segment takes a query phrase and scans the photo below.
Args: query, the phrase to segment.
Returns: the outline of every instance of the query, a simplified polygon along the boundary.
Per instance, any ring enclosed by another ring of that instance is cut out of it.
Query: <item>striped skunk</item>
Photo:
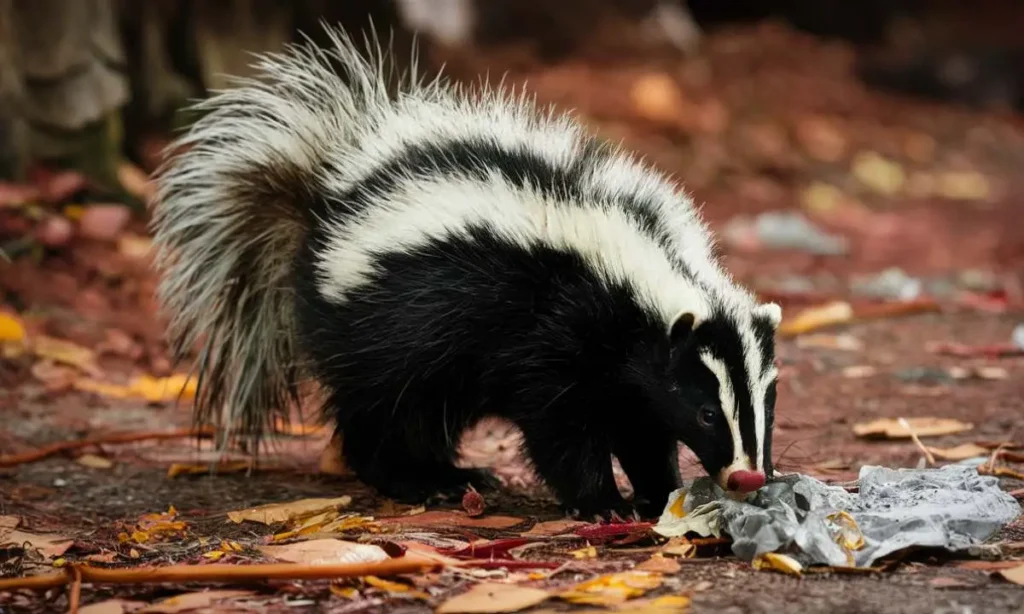
[[[678,441],[688,446],[725,490],[742,493],[759,489],[772,472],[771,443],[775,395],[774,334],[782,313],[775,304],[759,304],[719,268],[709,233],[689,198],[667,179],[618,149],[589,135],[573,120],[502,87],[466,90],[440,76],[425,81],[414,70],[399,75],[377,38],[368,40],[366,56],[341,29],[328,28],[329,48],[306,43],[259,59],[259,76],[199,103],[203,114],[157,174],[158,198],[152,222],[161,280],[158,295],[168,315],[172,351],[181,359],[199,343],[196,419],[220,426],[223,444],[235,436],[254,444],[299,396],[301,385],[313,380],[323,393],[322,410],[344,436],[343,460],[360,478],[386,496],[408,502],[497,485],[489,472],[455,467],[460,433],[486,415],[508,419],[522,430],[525,455],[568,512],[578,516],[657,515],[679,482]],[[633,502],[624,500],[613,479],[612,456],[618,458],[634,488]],[[400,85],[397,94],[388,90],[393,76]]]

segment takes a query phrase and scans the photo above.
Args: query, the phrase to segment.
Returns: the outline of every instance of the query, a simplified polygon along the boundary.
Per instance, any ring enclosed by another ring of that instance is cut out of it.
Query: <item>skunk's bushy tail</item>
[[[233,89],[217,93],[194,107],[203,117],[172,147],[176,150],[157,173],[157,201],[152,223],[160,281],[158,295],[168,318],[172,351],[179,361],[198,348],[198,389],[195,402],[196,421],[218,427],[223,444],[241,434],[255,444],[276,416],[287,417],[288,403],[297,397],[303,371],[296,347],[292,289],[288,282],[294,257],[307,230],[318,220],[314,204],[323,200],[331,169],[344,164],[360,131],[389,106],[389,84],[425,92],[441,83],[421,84],[415,76],[415,57],[408,73],[399,74],[376,37],[365,38],[364,55],[345,32],[325,26],[333,42],[329,49],[318,48],[310,42],[289,47],[284,53],[257,55],[256,78],[236,80]]]

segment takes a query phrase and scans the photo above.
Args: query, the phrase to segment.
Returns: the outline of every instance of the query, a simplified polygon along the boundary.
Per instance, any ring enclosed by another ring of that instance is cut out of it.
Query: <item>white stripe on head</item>
[[[597,277],[610,285],[629,285],[634,289],[639,304],[667,325],[683,310],[693,312],[699,320],[707,316],[708,309],[700,289],[678,272],[664,249],[639,228],[621,209],[590,203],[562,203],[551,200],[533,190],[516,187],[495,173],[488,179],[449,178],[402,180],[399,188],[380,198],[372,208],[358,215],[337,218],[329,224],[330,236],[318,263],[320,294],[329,300],[343,303],[352,291],[372,281],[377,259],[389,253],[408,253],[433,242],[457,238],[472,241],[471,229],[485,228],[503,240],[528,250],[538,245],[575,252]]]
[[[735,469],[741,468],[746,465],[738,416],[738,409],[732,384],[726,364],[710,352],[706,350],[700,353],[701,362],[712,372],[718,383],[720,405],[727,422],[733,441],[733,458],[729,467]]]

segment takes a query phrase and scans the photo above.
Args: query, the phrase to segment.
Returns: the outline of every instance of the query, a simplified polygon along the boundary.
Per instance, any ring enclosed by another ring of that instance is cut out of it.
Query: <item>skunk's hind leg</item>
[[[456,451],[453,444],[458,438],[439,429],[411,429],[393,424],[375,412],[347,417],[342,426],[344,438],[343,453],[346,465],[365,483],[373,487],[382,495],[402,502],[421,503],[440,498],[461,497],[470,486],[481,492],[497,489],[500,484],[487,470],[462,468],[454,466]]]

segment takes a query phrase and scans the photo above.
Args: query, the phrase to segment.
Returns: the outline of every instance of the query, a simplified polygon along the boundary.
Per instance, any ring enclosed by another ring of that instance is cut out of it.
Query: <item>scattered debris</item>
[[[818,255],[835,256],[845,254],[849,250],[848,242],[845,238],[825,233],[816,227],[799,212],[768,212],[761,214],[755,218],[739,217],[732,220],[721,232],[724,240],[737,247],[753,250],[760,249],[795,249]]]
[[[859,153],[853,158],[851,171],[854,177],[867,187],[877,193],[884,196],[894,196],[902,190],[907,179],[906,174],[902,166],[895,162],[886,158],[875,152],[868,151]]]
[[[195,611],[207,608],[213,608],[219,602],[231,599],[250,596],[256,594],[252,591],[238,590],[210,590],[198,592],[187,593],[164,599],[144,608],[140,614],[174,614]]]

